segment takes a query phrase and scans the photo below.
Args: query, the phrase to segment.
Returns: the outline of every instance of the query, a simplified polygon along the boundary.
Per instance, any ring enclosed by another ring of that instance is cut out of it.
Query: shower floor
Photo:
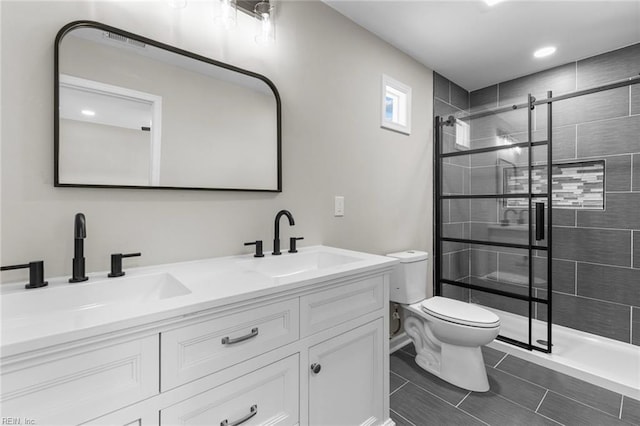
[[[414,361],[415,353],[413,345],[409,344],[390,355],[390,397],[391,417],[398,426],[447,425],[581,425],[640,425],[640,401],[558,372],[495,349],[484,347],[483,353],[490,384],[490,391],[485,393],[469,392],[445,382],[420,368]]]
[[[493,348],[557,371],[567,374],[613,391],[640,400],[640,347],[553,324],[552,334],[553,342],[552,355],[536,351],[530,351],[495,340],[488,345]],[[484,307],[494,312],[501,318],[501,334],[522,341],[527,341],[528,319],[515,314]],[[547,326],[544,322],[533,320],[533,341],[547,338]]]

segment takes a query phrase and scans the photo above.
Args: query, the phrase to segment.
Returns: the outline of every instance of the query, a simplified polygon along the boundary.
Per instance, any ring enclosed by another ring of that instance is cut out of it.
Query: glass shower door
[[[482,305],[496,312],[501,318],[501,332],[498,339],[532,350],[551,352],[551,319],[549,315],[551,279],[550,245],[551,193],[548,183],[551,179],[551,171],[547,166],[551,161],[551,108],[548,104],[541,116],[537,116],[533,97],[529,96],[526,102],[518,106],[477,112],[465,116],[436,117],[436,233],[435,294]]]

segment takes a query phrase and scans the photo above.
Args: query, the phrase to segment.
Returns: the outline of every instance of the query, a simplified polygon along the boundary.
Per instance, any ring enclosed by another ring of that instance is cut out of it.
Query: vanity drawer
[[[151,336],[84,351],[80,350],[58,354],[54,357],[45,357],[28,361],[23,364],[3,366],[1,378],[2,382],[2,394],[0,400],[3,416],[32,419],[38,424],[77,424],[157,394],[159,390],[159,353],[158,334]]]
[[[288,357],[197,395],[161,411],[161,425],[205,425],[238,424],[239,420],[246,419],[246,425],[264,424],[285,426],[298,424],[298,382],[299,366],[298,353]]]
[[[298,298],[287,300],[205,320],[161,334],[161,386],[164,391],[220,370],[294,341],[299,338],[299,305]]]
[[[384,284],[385,276],[375,276],[304,296],[300,297],[301,321],[301,338],[356,318],[367,313],[383,308],[384,304]]]

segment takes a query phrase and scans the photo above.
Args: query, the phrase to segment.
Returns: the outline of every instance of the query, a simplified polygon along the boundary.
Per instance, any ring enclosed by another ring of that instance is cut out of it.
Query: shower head
[[[447,126],[454,126],[456,122],[456,118],[452,115],[450,115],[447,119],[446,121],[442,121],[442,125]]]

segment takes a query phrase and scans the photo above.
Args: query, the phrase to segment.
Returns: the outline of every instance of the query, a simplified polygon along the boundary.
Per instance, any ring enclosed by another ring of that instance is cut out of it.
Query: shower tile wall
[[[553,162],[605,161],[605,210],[555,209],[553,219],[554,323],[640,346],[640,84],[553,103]],[[473,111],[525,102],[529,91],[539,99],[545,98],[547,89],[557,95],[634,76],[640,73],[640,43],[632,46],[471,92],[469,108]],[[521,293],[525,286],[517,277],[526,276],[528,259],[525,253],[479,246],[463,247],[447,246],[448,273],[458,279]],[[526,223],[527,217],[518,209],[506,210],[500,203],[486,204],[464,201],[470,207],[459,205],[447,205],[449,217],[447,225],[466,237],[486,240],[506,219],[510,224],[499,237],[504,238],[508,228],[515,228],[517,217]],[[445,190],[476,193],[493,193],[500,190],[502,169],[508,165],[499,163],[499,152],[467,159],[461,156],[455,164],[445,164],[445,178],[451,180]],[[496,144],[496,136],[508,136],[509,140],[526,141],[526,110],[520,109],[471,121],[472,148]],[[522,302],[471,290],[470,301],[523,314]],[[545,253],[541,251],[533,260],[536,273],[535,295],[546,298]],[[534,122],[534,140],[546,139],[546,107],[536,107]],[[436,112],[456,107],[443,99],[436,99]],[[509,158],[517,166],[528,161],[524,152]],[[541,305],[534,311],[538,319],[546,320],[546,306]],[[445,78],[438,76],[436,95],[444,94]],[[456,181],[446,173],[456,166],[457,179],[468,179],[468,183]],[[543,149],[533,154],[534,163],[544,159]],[[464,299],[465,293],[457,290],[453,296]]]

